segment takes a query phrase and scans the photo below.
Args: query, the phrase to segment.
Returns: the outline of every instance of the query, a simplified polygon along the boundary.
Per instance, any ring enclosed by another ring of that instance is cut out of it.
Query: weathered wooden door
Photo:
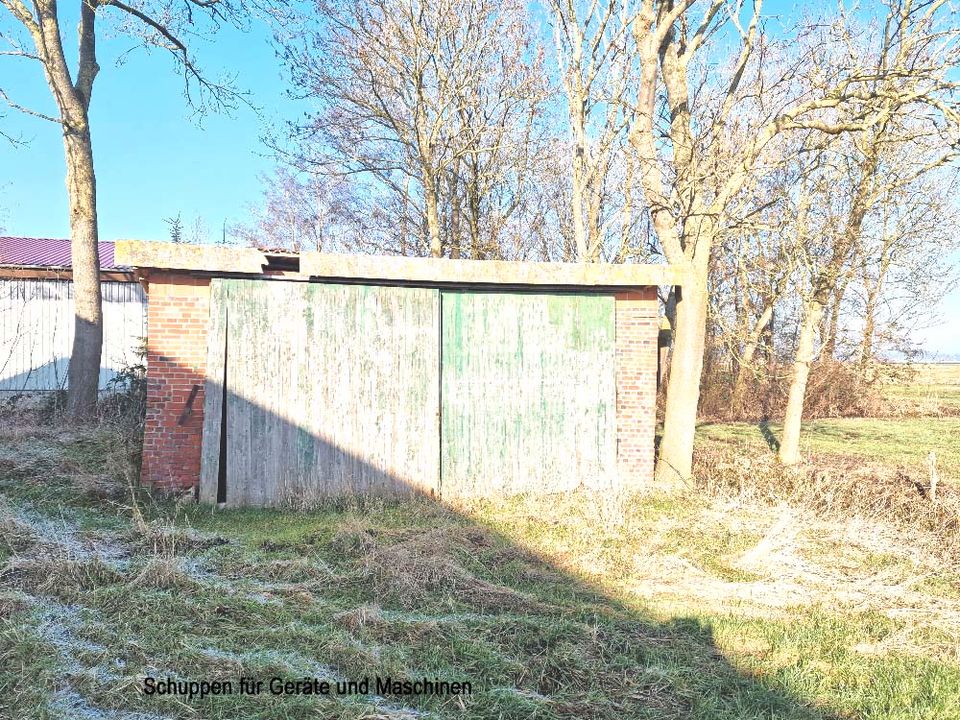
[[[612,296],[465,292],[442,293],[441,490],[444,497],[475,494],[566,491],[581,485],[594,488],[610,487],[616,476],[614,300]]]
[[[211,287],[211,317],[203,441],[201,496],[206,502],[225,501],[229,506],[309,502],[323,496],[392,492],[437,492],[439,483],[439,291],[428,289],[277,281],[213,280]]]

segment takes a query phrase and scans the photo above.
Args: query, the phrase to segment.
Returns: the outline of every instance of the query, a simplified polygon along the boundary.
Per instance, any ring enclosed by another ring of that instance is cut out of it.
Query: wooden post
[[[938,476],[936,452],[931,451],[928,456],[928,465],[930,477],[929,496],[931,501],[936,501],[936,494],[939,477]]]

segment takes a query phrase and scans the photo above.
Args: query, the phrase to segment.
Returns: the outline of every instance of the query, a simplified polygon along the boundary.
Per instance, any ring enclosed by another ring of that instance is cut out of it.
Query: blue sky
[[[274,166],[260,140],[263,131],[297,115],[294,103],[285,98],[279,65],[265,30],[256,28],[246,34],[232,29],[201,48],[203,65],[218,76],[225,71],[238,73],[238,85],[251,91],[251,101],[262,108],[261,114],[242,106],[231,114],[210,114],[198,119],[184,101],[182,80],[172,70],[171,60],[159,51],[134,51],[119,68],[115,59],[133,43],[116,38],[98,42],[101,71],[96,81],[91,109],[101,239],[130,238],[163,239],[169,235],[164,219],[180,212],[187,227],[199,216],[216,236],[223,222],[242,221],[247,215],[247,205],[257,200],[262,187],[259,176]],[[0,118],[4,132],[22,136],[28,143],[16,148],[0,140],[0,222],[11,235],[66,237],[68,230],[62,139],[56,124],[10,112]],[[1,57],[3,86],[19,104],[55,114],[50,93],[36,62]]]
[[[230,114],[213,114],[197,119],[183,100],[182,83],[163,52],[133,51],[119,67],[115,59],[133,43],[116,36],[98,40],[101,73],[97,78],[91,112],[98,190],[101,239],[167,239],[169,232],[164,219],[180,213],[188,234],[196,218],[201,218],[211,240],[219,239],[222,223],[244,222],[262,190],[261,176],[274,166],[260,139],[262,134],[303,113],[304,105],[286,98],[281,69],[265,28],[254,26],[248,33],[229,29],[199,48],[201,63],[215,74],[228,71],[237,74],[239,86],[250,90],[250,100],[260,111],[242,107]],[[12,235],[68,237],[63,149],[57,125],[13,112],[0,111],[0,124],[6,133],[23,136],[27,143],[15,148],[0,139],[0,226]],[[0,56],[2,85],[18,103],[54,114],[49,91],[36,63]],[[960,292],[959,288],[944,299],[942,324],[916,332],[928,353],[960,355]],[[75,45],[72,19],[64,38]],[[960,254],[952,259],[960,264]]]

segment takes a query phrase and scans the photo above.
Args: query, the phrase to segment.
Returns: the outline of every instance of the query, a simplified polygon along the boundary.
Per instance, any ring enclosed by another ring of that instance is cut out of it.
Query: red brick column
[[[615,297],[616,365],[617,462],[620,487],[632,491],[652,487],[654,467],[659,317],[656,287],[650,287],[637,291],[617,293]]]
[[[167,489],[189,488],[199,483],[209,305],[209,280],[176,273],[157,273],[149,275],[147,361],[148,367],[147,400],[141,479],[143,483]],[[190,398],[195,386],[199,387],[190,403]]]

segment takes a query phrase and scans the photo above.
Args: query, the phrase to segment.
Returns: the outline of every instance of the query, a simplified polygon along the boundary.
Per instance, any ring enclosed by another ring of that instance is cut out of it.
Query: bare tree
[[[865,373],[880,351],[890,350],[910,354],[911,331],[922,325],[936,313],[939,299],[957,282],[957,270],[948,259],[960,243],[955,231],[960,219],[957,206],[952,197],[957,179],[955,171],[944,172],[938,170],[912,180],[901,187],[891,188],[879,201],[878,216],[861,243],[860,260],[856,265],[856,315],[860,322],[860,336],[855,355],[861,372]]]
[[[640,53],[641,76],[631,138],[639,162],[639,174],[656,235],[667,261],[688,268],[684,286],[678,293],[674,341],[657,475],[660,486],[671,487],[690,477],[694,436],[705,343],[710,259],[716,242],[730,226],[730,206],[747,185],[776,139],[786,132],[806,128],[832,134],[868,129],[890,114],[891,105],[928,98],[932,105],[945,102],[937,95],[947,84],[943,64],[927,65],[925,57],[932,46],[952,54],[952,40],[945,39],[940,28],[932,26],[946,0],[915,4],[910,0],[892,2],[885,30],[875,38],[880,49],[873,54],[874,62],[861,63],[857,54],[847,52],[850,35],[842,15],[830,24],[815,24],[793,40],[799,48],[778,61],[772,52],[774,43],[761,32],[761,2],[755,2],[748,23],[742,24],[743,4],[714,0],[700,13],[693,12],[694,2],[643,2],[632,28]],[[704,62],[708,40],[725,24],[739,41],[732,62],[711,77],[711,68]],[[846,62],[824,65],[822,56],[831,46]],[[897,78],[896,94],[890,98],[883,78]],[[831,112],[841,108],[850,109],[841,119]],[[798,82],[806,70],[810,76],[806,82]]]
[[[551,0],[557,61],[566,102],[566,117],[570,133],[571,218],[577,257],[580,261],[596,261],[600,257],[612,204],[611,172],[618,163],[623,165],[621,219],[624,228],[629,228],[633,179],[632,157],[625,156],[623,151],[630,120],[631,99],[638,70],[636,47],[629,29],[636,13],[629,0],[586,1],[572,0]]]
[[[188,50],[187,39],[212,31],[225,22],[237,22],[244,17],[244,5],[223,0],[185,0],[181,4],[116,0],[77,0],[79,15],[77,58],[72,64],[68,59],[63,40],[63,12],[55,0],[0,0],[6,11],[0,18],[0,43],[5,47],[0,54],[12,59],[39,63],[56,105],[56,115],[49,115],[22,105],[0,81],[0,99],[13,109],[59,125],[63,136],[69,205],[73,276],[76,302],[75,334],[68,375],[68,412],[75,418],[89,417],[95,410],[102,343],[102,316],[99,271],[96,184],[90,122],[90,110],[94,84],[100,70],[96,46],[101,17],[110,16],[118,30],[134,37],[141,44],[167,50],[184,76],[186,97],[197,106],[231,106],[239,97],[230,85],[214,81],[200,71]]]
[[[889,269],[893,249],[909,238],[916,238],[910,229],[900,233],[885,222],[892,200],[910,220],[921,220],[899,196],[916,188],[932,172],[954,159],[953,142],[945,135],[938,108],[932,112],[910,105],[890,110],[882,121],[868,129],[835,139],[806,153],[805,187],[800,188],[807,209],[803,229],[803,273],[797,286],[802,298],[802,309],[779,456],[785,465],[799,462],[799,445],[803,406],[812,363],[822,354],[832,358],[843,298],[851,278],[861,269],[866,288],[865,345],[869,350],[875,330],[876,308],[883,280]],[[824,329],[824,313],[832,301],[834,320]],[[926,205],[933,199],[922,194],[918,207]],[[918,251],[923,245],[917,242],[911,248]],[[895,88],[885,94],[896,97]],[[874,231],[881,235],[875,243]]]
[[[262,204],[253,206],[253,222],[248,225],[235,225],[230,230],[242,243],[254,247],[299,251],[351,251],[364,250],[362,219],[365,209],[353,193],[349,184],[342,179],[311,175],[299,176],[286,167],[281,165],[272,175],[263,178],[265,190]]]
[[[474,77],[461,86],[461,94],[455,101],[454,133],[466,143],[461,157],[454,160],[447,177],[448,196],[445,203],[448,215],[446,224],[451,257],[494,258],[523,257],[530,252],[526,231],[530,223],[530,196],[536,174],[545,167],[539,156],[547,150],[541,121],[542,106],[550,91],[543,79],[542,53],[530,43],[523,6],[508,3],[499,7],[502,19],[492,23],[491,30],[505,34],[494,46],[468,45],[467,50],[476,56],[465,60],[464,65],[475,69]]]
[[[735,417],[746,412],[747,390],[751,383],[766,376],[775,359],[773,350],[774,324],[779,305],[790,290],[798,259],[796,229],[796,219],[802,214],[794,201],[792,190],[795,186],[795,165],[784,160],[797,152],[798,143],[781,141],[776,157],[771,158],[772,171],[761,175],[746,195],[750,202],[744,213],[717,242],[711,268],[709,317],[716,330],[718,343],[713,352],[724,351],[732,377],[728,407]]]
[[[306,125],[298,127],[293,159],[300,169],[323,175],[354,178],[386,211],[396,252],[440,256],[449,251],[463,253],[467,237],[480,257],[489,255],[488,241],[482,241],[481,215],[489,226],[487,236],[514,213],[514,206],[523,196],[525,173],[535,129],[534,121],[544,94],[542,74],[536,70],[539,61],[527,33],[524,8],[519,0],[503,3],[487,0],[465,3],[444,0],[336,2],[317,0],[315,7],[319,20],[302,41],[304,18],[284,36],[285,56],[295,87],[319,102],[320,110]]]

